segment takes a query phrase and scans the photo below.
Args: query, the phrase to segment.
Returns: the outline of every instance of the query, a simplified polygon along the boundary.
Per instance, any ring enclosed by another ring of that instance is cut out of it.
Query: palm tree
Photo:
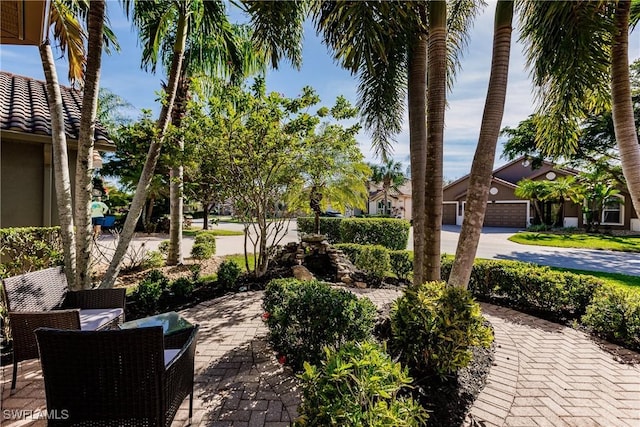
[[[503,117],[507,86],[512,27],[513,9],[513,1],[507,0],[501,0],[496,4],[492,64],[488,90],[478,144],[476,150],[469,179],[469,186],[465,208],[464,219],[448,284],[454,286],[466,288],[469,281],[484,220],[491,181],[497,142]]]
[[[172,111],[178,88],[188,36],[192,32],[198,32],[204,36],[214,34],[222,29],[227,23],[224,6],[221,2],[216,1],[176,0],[164,0],[153,2],[140,1],[134,3],[133,14],[134,24],[138,27],[143,47],[142,67],[150,67],[154,70],[158,55],[166,36],[172,32],[173,38],[171,66],[168,71],[168,81],[165,93],[165,97],[157,124],[158,136],[150,145],[146,160],[115,253],[100,286],[105,287],[112,287],[121,267],[122,261],[134,233],[136,224],[145,204],[146,196],[161,149],[170,123]]]
[[[89,271],[92,243],[91,202],[93,169],[93,157],[94,137],[98,98],[105,14],[105,0],[90,1],[88,15],[88,36],[87,59],[85,69],[83,91],[83,99],[79,135],[76,168],[75,191],[76,261],[76,274],[75,283],[76,287],[87,289],[91,287],[91,278]]]
[[[517,183],[517,186],[514,193],[517,197],[530,200],[535,212],[536,217],[540,219],[544,224],[544,216],[540,204],[544,199],[546,191],[544,181],[536,181],[528,179],[523,179]]]
[[[381,165],[371,165],[372,174],[371,175],[371,181],[377,184],[382,184],[382,189],[384,200],[383,214],[388,216],[389,212],[388,199],[390,189],[391,190],[399,191],[400,186],[405,183],[406,179],[403,172],[402,163],[389,159]]]
[[[539,110],[542,119],[538,128],[538,143],[544,151],[570,153],[575,150],[579,135],[579,124],[591,112],[604,110],[611,101],[615,132],[625,178],[636,213],[640,211],[640,147],[634,122],[631,98],[628,55],[628,39],[631,2],[622,0],[615,2],[525,2],[521,5],[522,36],[528,43],[528,61],[542,101]]]

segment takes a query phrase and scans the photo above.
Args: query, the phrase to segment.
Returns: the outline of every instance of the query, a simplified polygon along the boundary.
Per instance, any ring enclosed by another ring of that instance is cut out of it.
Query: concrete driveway
[[[612,272],[640,276],[640,254],[610,251],[590,250],[523,245],[509,241],[508,237],[516,233],[519,229],[507,228],[497,228],[485,227],[482,233],[477,253],[478,258],[515,260],[530,262],[543,265],[597,271]],[[244,253],[244,236],[222,236],[217,238],[217,255],[226,255]],[[454,255],[456,250],[460,228],[459,226],[443,225],[441,249],[443,253]],[[290,224],[280,243],[285,244],[289,242],[298,241],[297,225],[294,219]],[[145,242],[147,249],[156,249],[158,244],[167,237],[147,237],[143,235],[135,239],[136,245]],[[222,223],[210,226],[213,228],[243,231],[243,224]],[[185,256],[189,256],[194,239],[186,236],[183,240],[183,249]],[[413,237],[411,228],[408,249],[413,249]]]

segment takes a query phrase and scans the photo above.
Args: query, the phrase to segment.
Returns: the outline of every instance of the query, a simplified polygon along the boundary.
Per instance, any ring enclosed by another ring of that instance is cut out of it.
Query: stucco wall
[[[51,225],[59,224],[57,213],[53,175],[50,181],[50,188],[45,190],[45,164],[44,147],[50,149],[50,145],[45,144],[11,140],[4,137],[0,143],[0,228],[17,227],[40,226],[45,225],[45,217],[51,217]],[[72,191],[74,190],[74,183],[76,150],[69,150],[69,162]],[[45,191],[51,192],[51,208],[50,213],[44,212],[46,202]]]

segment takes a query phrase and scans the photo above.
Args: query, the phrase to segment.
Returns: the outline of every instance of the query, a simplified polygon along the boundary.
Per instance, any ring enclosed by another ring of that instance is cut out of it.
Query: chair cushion
[[[164,363],[165,367],[167,367],[179,353],[181,349],[165,349],[164,352]]]
[[[114,308],[112,309],[88,309],[80,310],[80,318],[81,330],[86,331],[91,331],[96,330],[107,323],[110,322],[123,314],[123,308]]]

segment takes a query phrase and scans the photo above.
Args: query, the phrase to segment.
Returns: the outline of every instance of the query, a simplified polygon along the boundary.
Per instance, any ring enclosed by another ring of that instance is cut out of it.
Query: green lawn
[[[224,256],[224,259],[233,261],[240,266],[242,271],[244,272],[248,271],[246,270],[244,254],[235,254],[233,255],[228,255]],[[253,254],[249,254],[248,257],[248,261],[250,266],[252,266],[254,262],[255,257]]]
[[[218,229],[208,230],[203,230],[199,228],[191,228],[189,229],[183,230],[183,236],[196,237],[194,236],[198,234],[204,232],[212,234],[216,236],[237,236],[245,234],[241,231],[233,230]]]
[[[557,271],[566,271],[582,275],[592,276],[597,278],[608,284],[635,291],[640,292],[640,276],[633,276],[616,273],[600,272],[584,270],[550,267],[550,269]]]
[[[526,232],[520,232],[508,238],[509,240],[517,243],[531,245],[574,248],[609,250],[629,252],[640,252],[640,237],[630,237],[587,234],[560,234],[548,233]]]

